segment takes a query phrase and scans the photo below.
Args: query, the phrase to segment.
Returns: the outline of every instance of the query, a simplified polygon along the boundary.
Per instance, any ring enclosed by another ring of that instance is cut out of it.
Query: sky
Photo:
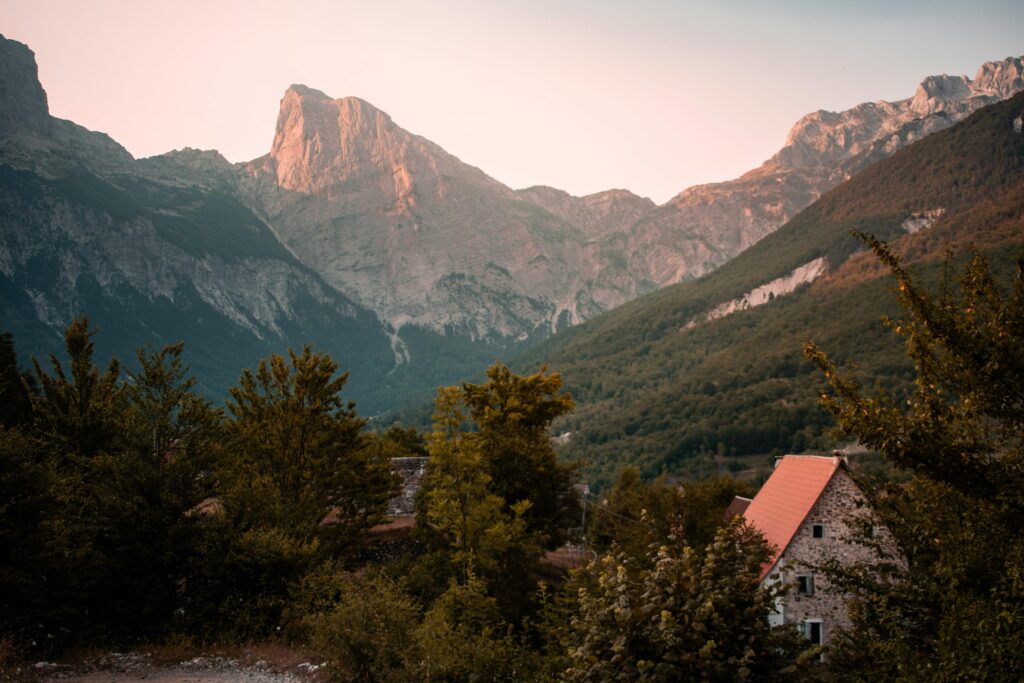
[[[395,122],[516,189],[542,183],[579,195],[623,187],[661,203],[690,185],[731,179],[759,165],[781,147],[790,126],[808,111],[846,109],[861,102],[909,98],[924,76],[941,73],[974,75],[981,62],[1024,54],[1024,3],[1019,0],[927,1],[740,0],[736,1],[468,0],[333,0],[174,0],[0,0],[0,34],[27,44],[34,51],[52,114],[108,134],[139,158],[185,147],[216,149],[233,162],[247,161],[269,152],[280,98],[291,83],[302,83],[335,97],[358,96],[390,114]]]

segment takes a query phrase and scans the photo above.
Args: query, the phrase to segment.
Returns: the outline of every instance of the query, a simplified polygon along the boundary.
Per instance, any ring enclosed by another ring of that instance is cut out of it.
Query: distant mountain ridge
[[[1024,89],[1024,62],[1017,56],[981,65],[973,81],[965,76],[931,76],[923,80],[912,97],[898,101],[865,103],[839,113],[820,110],[802,117],[790,130],[784,147],[763,165],[732,181],[690,187],[640,220],[620,237],[619,248],[631,254],[631,271],[635,278],[663,286],[704,275],[774,231],[829,189],[908,144],[954,124],[980,108],[1005,99]]]
[[[962,259],[974,249],[991,259],[997,271],[1008,273],[1024,252],[1024,95],[1020,93],[977,111],[963,121],[909,145],[829,191],[781,227],[720,268],[698,280],[665,287],[554,337],[513,361],[513,367],[526,371],[543,364],[561,370],[578,409],[557,427],[568,434],[565,456],[587,460],[592,483],[607,485],[622,464],[637,464],[651,477],[663,472],[705,474],[725,465],[728,457],[833,447],[825,432],[832,421],[816,404],[822,379],[801,353],[803,343],[812,339],[841,363],[855,363],[858,378],[870,384],[901,390],[913,377],[899,339],[881,326],[881,315],[898,315],[885,269],[849,234],[851,230],[867,231],[888,242],[923,279],[937,289],[943,278],[941,262],[948,249]]]

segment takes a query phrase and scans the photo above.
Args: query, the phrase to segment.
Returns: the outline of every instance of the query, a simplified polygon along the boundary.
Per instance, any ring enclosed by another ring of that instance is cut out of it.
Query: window
[[[796,578],[797,593],[800,595],[814,595],[814,579],[813,575],[798,575]]]
[[[875,527],[872,525],[868,525],[866,528],[866,537],[869,539],[875,539]]]
[[[814,645],[821,645],[823,633],[822,622],[819,620],[809,620],[801,623],[800,632]]]
[[[824,538],[824,529],[823,525],[819,524],[812,525],[812,538]]]

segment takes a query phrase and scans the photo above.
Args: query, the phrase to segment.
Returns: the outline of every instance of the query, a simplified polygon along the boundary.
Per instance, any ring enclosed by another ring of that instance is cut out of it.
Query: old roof
[[[762,569],[761,580],[766,576],[783,553],[837,470],[845,465],[842,457],[826,456],[786,455],[779,460],[771,475],[754,498],[743,515],[746,521],[759,530],[776,550]]]
[[[736,495],[726,509],[724,515],[724,519],[726,523],[731,523],[736,516],[743,516],[746,510],[752,501],[752,499]]]

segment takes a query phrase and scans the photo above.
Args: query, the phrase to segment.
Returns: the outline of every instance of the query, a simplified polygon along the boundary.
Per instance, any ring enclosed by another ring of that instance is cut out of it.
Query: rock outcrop
[[[33,52],[25,45],[19,42],[5,39],[0,35],[0,137],[7,137],[17,133],[30,133],[45,134],[49,132],[50,124],[47,97],[38,79],[38,72]]]
[[[90,131],[69,121],[49,116],[47,96],[38,80],[38,71],[33,52],[24,44],[0,36],[0,162],[16,168],[23,168],[52,177],[56,177],[84,166],[108,173],[125,171],[133,159],[127,151],[105,134]]]

